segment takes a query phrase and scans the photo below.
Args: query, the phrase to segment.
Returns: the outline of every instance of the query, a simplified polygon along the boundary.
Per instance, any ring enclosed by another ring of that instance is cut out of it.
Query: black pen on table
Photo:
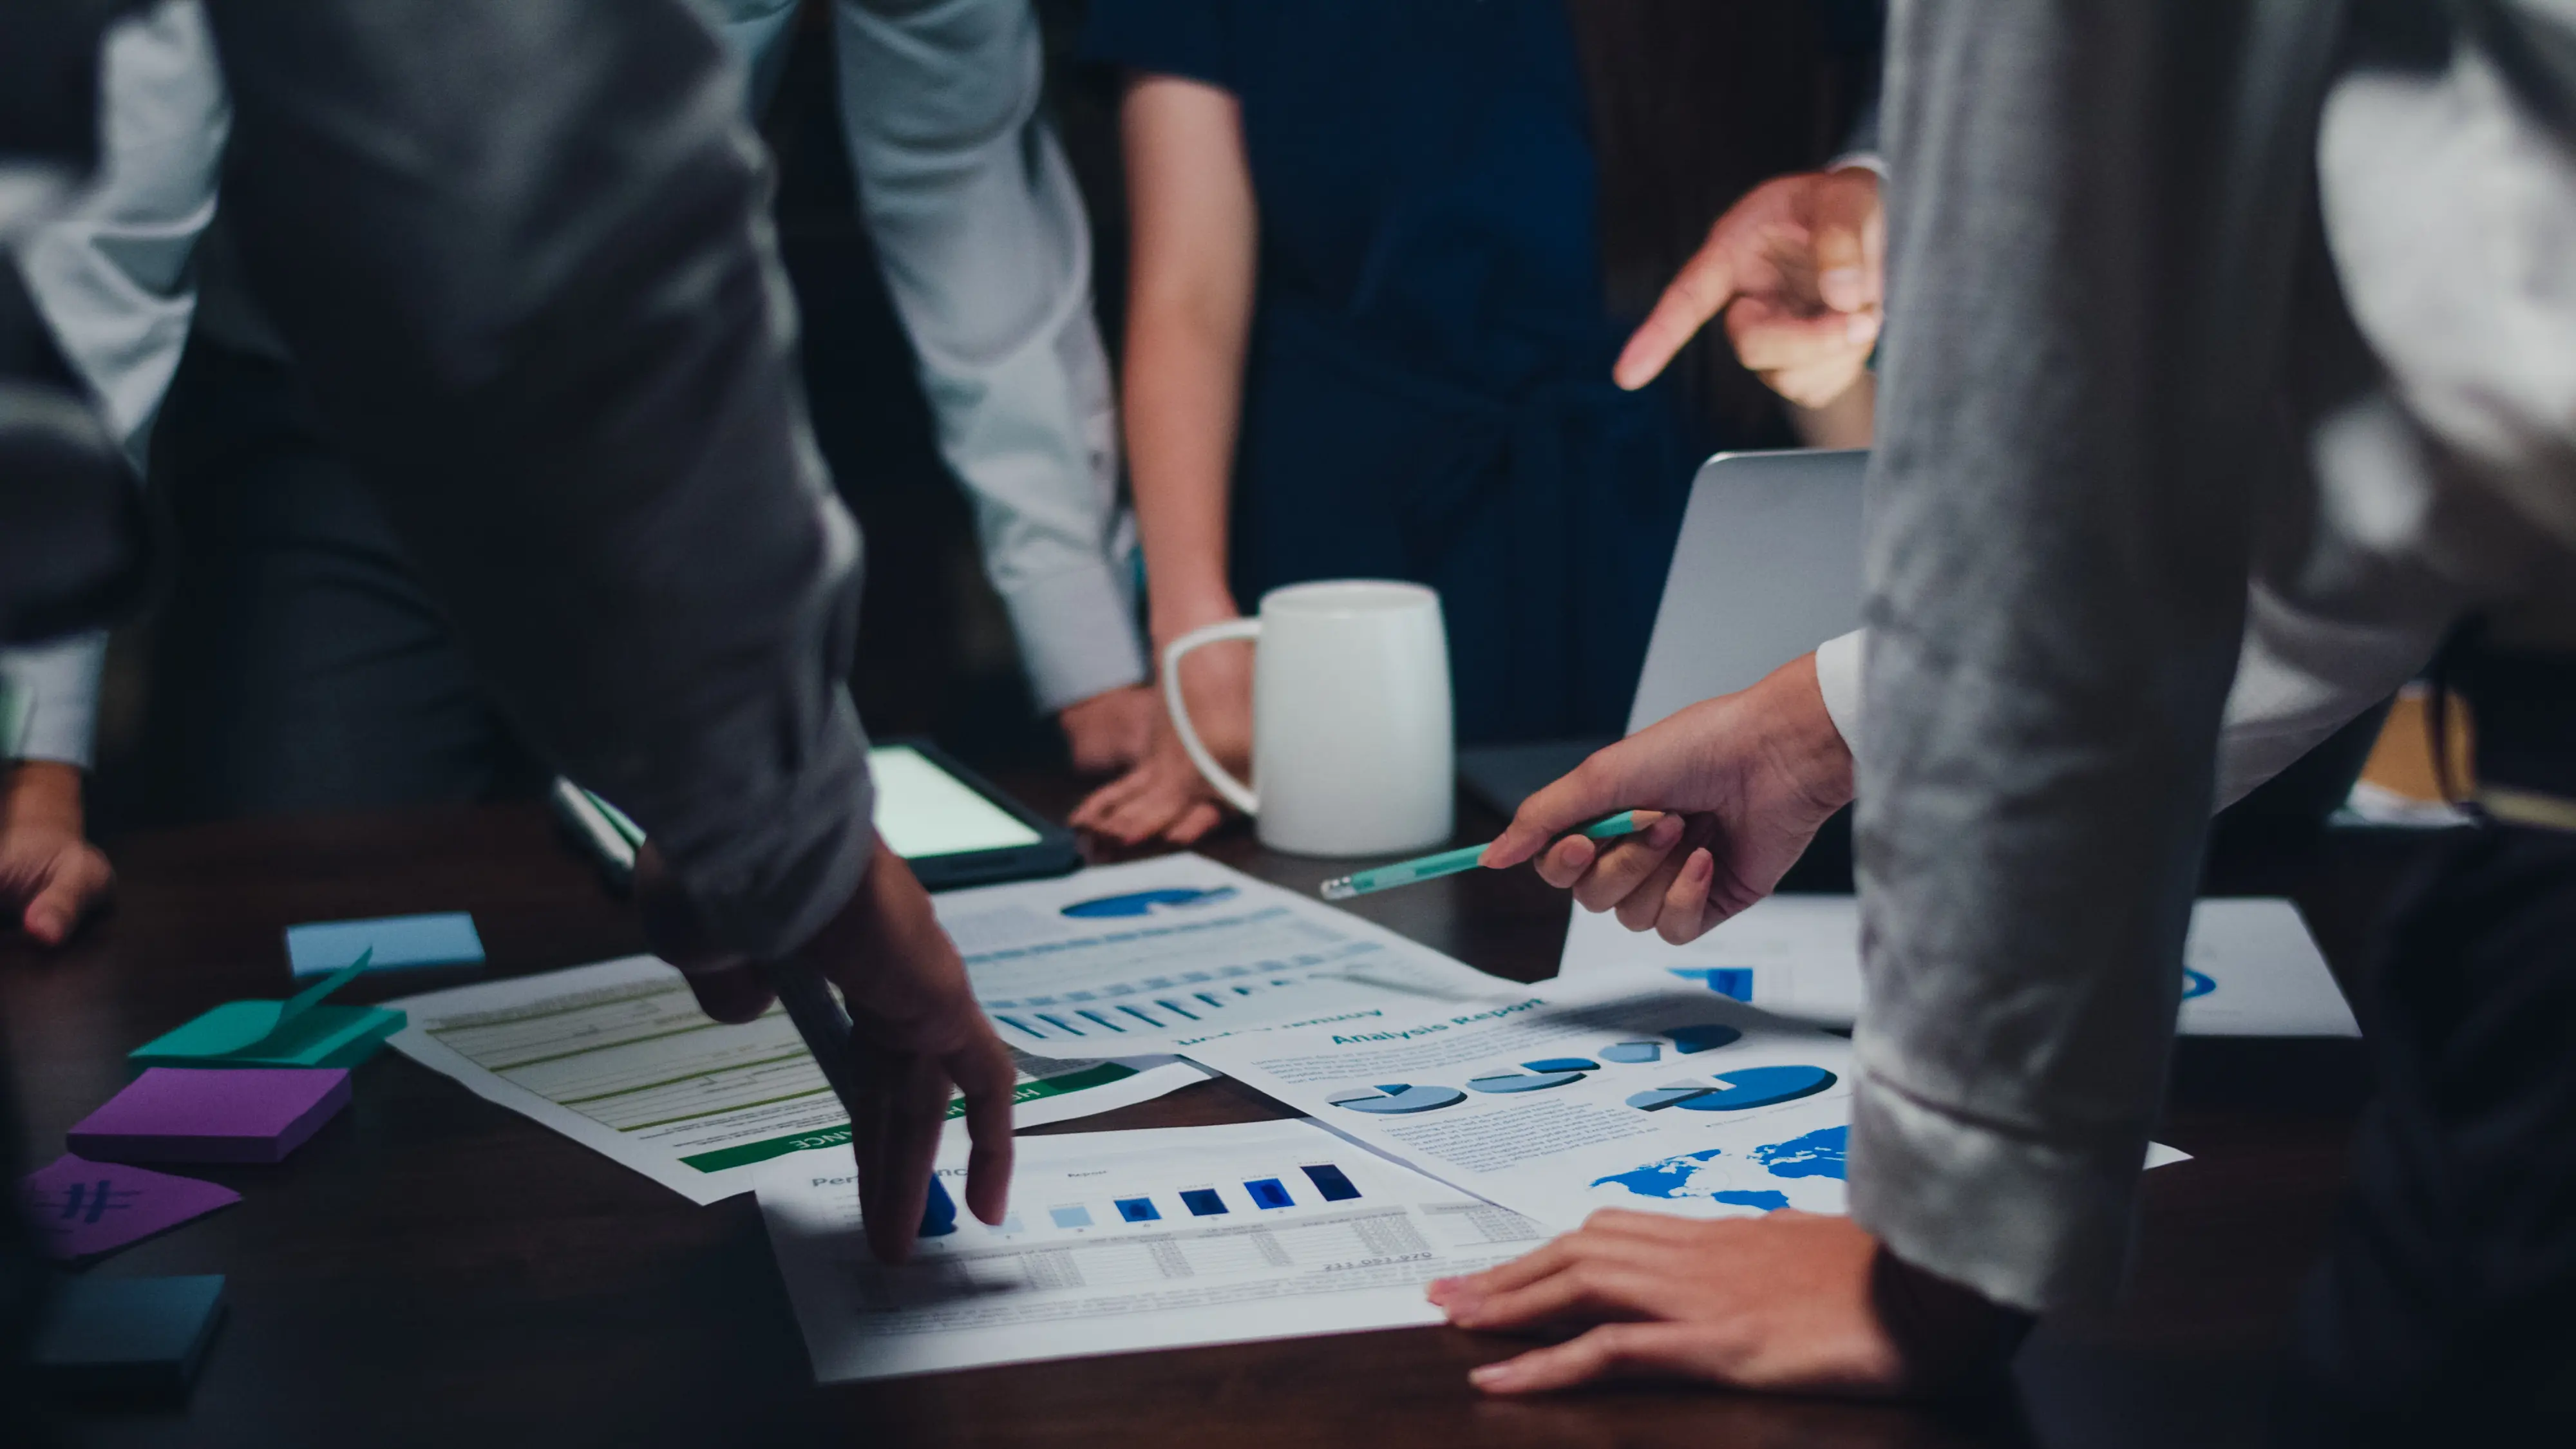
[[[785,960],[766,964],[765,973],[780,1002],[849,1115],[854,1151],[862,1092],[859,1077],[859,1049],[854,1040],[852,1022],[819,973],[809,966]],[[940,1237],[954,1230],[957,1210],[954,1201],[934,1172],[930,1180],[919,1236]]]

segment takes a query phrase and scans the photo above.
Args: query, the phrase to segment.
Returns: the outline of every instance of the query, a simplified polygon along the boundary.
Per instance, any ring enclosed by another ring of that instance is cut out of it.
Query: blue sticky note
[[[365,920],[312,923],[288,927],[284,935],[293,975],[301,977],[345,968],[365,952],[372,951],[371,970],[483,962],[485,951],[470,915],[461,911]]]

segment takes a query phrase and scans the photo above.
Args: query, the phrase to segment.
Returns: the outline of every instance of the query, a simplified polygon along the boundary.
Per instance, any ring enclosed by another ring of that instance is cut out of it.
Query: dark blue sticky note
[[[301,977],[344,968],[365,952],[373,951],[369,969],[480,963],[486,954],[470,914],[461,911],[375,919],[311,923],[288,927],[285,936],[292,974]]]
[[[34,1362],[49,1384],[60,1392],[160,1398],[182,1395],[197,1373],[223,1314],[223,1279],[220,1275],[124,1278],[85,1276],[57,1280],[35,1345]]]

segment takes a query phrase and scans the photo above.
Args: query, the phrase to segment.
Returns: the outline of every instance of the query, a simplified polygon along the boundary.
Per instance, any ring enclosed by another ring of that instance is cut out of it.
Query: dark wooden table
[[[751,1198],[700,1208],[388,1051],[358,1070],[354,1106],[279,1167],[201,1170],[245,1195],[241,1205],[115,1256],[93,1273],[226,1273],[234,1312],[183,1409],[67,1412],[71,1443],[233,1445],[798,1443],[1096,1445],[1584,1444],[1661,1445],[2219,1444],[2256,1441],[2267,1369],[2333,1202],[2363,1075],[2354,1043],[2185,1042],[2164,1137],[2197,1159],[2149,1175],[2136,1292],[2115,1317],[2045,1326],[2024,1349],[2010,1394],[1945,1410],[1776,1399],[1636,1385],[1529,1403],[1482,1399],[1463,1376],[1513,1345],[1448,1329],[1419,1329],[992,1369],[872,1385],[816,1388]],[[60,1152],[65,1129],[123,1085],[127,1050],[220,1001],[287,990],[280,929],[291,922],[449,909],[474,913],[498,976],[563,967],[641,950],[633,915],[562,845],[537,807],[504,806],[208,827],[132,837],[115,848],[122,889],[112,912],[55,956],[0,941],[0,1003],[33,1163]],[[1568,906],[1521,872],[1461,877],[1361,901],[1361,913],[1486,970],[1527,980],[1553,973]],[[2353,961],[2395,862],[2387,851],[2335,850],[2301,882],[2300,899],[2339,968]],[[1269,1100],[1223,1080],[1052,1131],[1235,1122],[1282,1114]],[[1265,879],[1308,890],[1336,867],[1269,854],[1238,830],[1208,852]],[[466,970],[362,981],[350,999],[371,1000],[474,979]],[[1069,781],[1009,780],[1043,809],[1070,804]],[[1462,839],[1500,823],[1467,808]]]

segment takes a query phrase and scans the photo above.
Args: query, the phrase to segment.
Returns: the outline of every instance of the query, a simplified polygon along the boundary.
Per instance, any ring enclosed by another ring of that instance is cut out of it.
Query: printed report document
[[[946,892],[935,899],[939,916],[963,955],[975,991],[1006,1043],[1049,1056],[1115,1056],[1172,1051],[1189,1042],[1367,1007],[1456,1003],[1512,992],[1517,988],[1354,915],[1190,854],[1085,870],[1063,878]]]
[[[1345,1020],[1227,1038],[1191,1048],[1193,1057],[1309,1114],[1333,1130],[1473,1194],[1563,1231],[1603,1206],[1706,1217],[1753,1215],[1781,1208],[1843,1213],[1852,1070],[1850,1042],[1653,972],[1612,972],[1574,982],[1545,982],[1515,1000],[1458,1012],[1360,1012]],[[2181,1159],[2172,1149],[2155,1149],[2148,1164]]]
[[[1480,1270],[1525,1252],[1549,1236],[1538,1224],[1381,1159],[1303,1121],[1056,1135],[1019,1139],[1008,1218],[991,1228],[961,1210],[952,1231],[923,1241],[905,1265],[878,1264],[864,1244],[854,1182],[846,1166],[822,1171],[816,1158],[772,1163],[758,1187],[759,1203],[819,1381],[884,1378],[982,1365],[1438,1323],[1443,1315],[1423,1298],[1430,1279]],[[952,1129],[939,1166],[961,1204],[964,1143]]]
[[[1844,1027],[1855,1022],[1862,996],[1857,900],[1851,895],[1776,895],[1717,925],[1697,940],[1677,947],[1650,933],[1629,932],[1611,915],[1575,911],[1561,959],[1560,977],[1571,978],[1606,969],[1653,967],[1782,1016]],[[2320,950],[2291,901],[2278,898],[2207,898],[2196,902],[2185,950],[2185,973],[2177,1028],[2184,1035],[2358,1036],[2358,1025]]]
[[[810,1151],[848,1169],[848,1118],[785,1012],[776,1006],[753,1022],[729,1025],[705,1018],[679,971],[656,958],[641,956],[540,975],[484,983],[405,998],[408,1025],[389,1040],[396,1049],[502,1106],[518,1111],[704,1205],[753,1188],[759,1163]],[[1020,1053],[1014,1120],[1023,1126],[1066,1120],[1153,1098],[1206,1078],[1203,1070],[1168,1056],[1098,1058]]]

